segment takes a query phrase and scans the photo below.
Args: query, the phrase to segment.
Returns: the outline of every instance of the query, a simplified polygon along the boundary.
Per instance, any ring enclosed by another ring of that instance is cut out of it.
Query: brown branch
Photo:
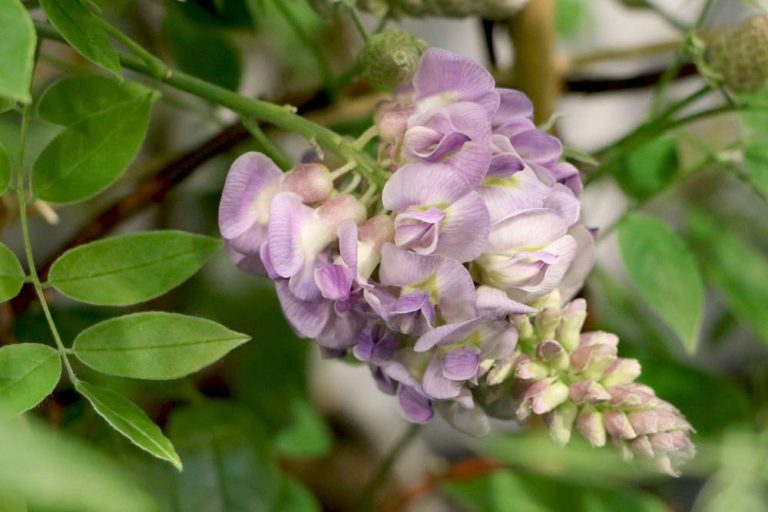
[[[37,268],[41,277],[45,278],[50,267],[59,256],[69,249],[101,238],[125,220],[137,214],[149,205],[162,202],[172,188],[189,176],[195,169],[207,161],[236,147],[250,137],[246,129],[238,123],[224,129],[209,139],[170,162],[156,172],[150,173],[128,194],[103,210],[97,217],[83,227],[50,257]],[[12,302],[13,310],[17,314],[25,310],[34,298],[34,291],[29,287],[25,287],[22,291]]]
[[[427,477],[423,482],[407,489],[402,493],[384,502],[379,509],[380,512],[400,512],[417,499],[430,494],[443,483],[469,480],[495,472],[508,466],[487,459],[478,458],[460,461],[451,465],[445,472]]]

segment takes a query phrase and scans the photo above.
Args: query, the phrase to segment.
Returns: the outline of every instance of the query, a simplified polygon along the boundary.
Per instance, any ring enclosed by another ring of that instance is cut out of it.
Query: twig
[[[386,482],[393,467],[399,457],[410,444],[420,430],[420,425],[416,424],[411,424],[392,448],[382,461],[373,477],[363,489],[355,510],[362,512],[368,512],[374,509],[376,495],[382,485]]]
[[[507,466],[487,459],[477,458],[457,462],[452,465],[444,472],[437,475],[431,475],[424,481],[408,489],[401,494],[385,502],[380,508],[380,512],[398,512],[406,509],[406,507],[418,498],[428,495],[443,483],[469,480],[493,473]]]

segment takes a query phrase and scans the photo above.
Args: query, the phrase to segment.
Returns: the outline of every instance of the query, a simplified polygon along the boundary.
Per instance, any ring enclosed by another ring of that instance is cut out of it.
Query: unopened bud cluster
[[[710,65],[722,78],[724,84],[734,92],[756,92],[768,86],[768,14],[754,16],[739,26],[731,28],[715,36],[712,41],[708,53],[708,60]]]
[[[286,318],[299,335],[318,341],[327,357],[352,357],[367,364],[380,390],[396,397],[403,415],[411,422],[427,423],[438,413],[460,430],[483,435],[489,428],[488,416],[512,417],[522,422],[532,415],[546,415],[555,440],[567,442],[574,427],[596,446],[612,438],[628,452],[654,456],[667,472],[693,452],[688,438],[689,426],[674,408],[654,396],[652,390],[634,383],[640,365],[617,357],[617,337],[602,333],[579,334],[586,313],[583,300],[560,309],[581,287],[593,261],[593,236],[580,220],[581,179],[577,168],[564,161],[561,141],[534,125],[532,103],[519,91],[497,88],[492,76],[482,66],[458,55],[432,48],[423,53],[412,80],[398,89],[398,95],[378,107],[370,134],[378,136],[378,160],[382,172],[390,172],[382,189],[374,182],[364,184],[352,161],[332,171],[320,162],[301,164],[285,175],[264,154],[248,153],[235,160],[226,181],[219,214],[220,229],[234,261],[243,269],[273,279]]]
[[[691,458],[696,451],[689,438],[692,427],[675,407],[656,396],[652,389],[635,381],[642,374],[638,360],[621,358],[617,356],[618,337],[602,331],[581,333],[586,314],[586,301],[578,299],[561,308],[558,295],[554,293],[537,303],[541,310],[537,316],[515,315],[511,320],[519,332],[519,350],[515,358],[503,366],[492,368],[488,387],[484,395],[486,408],[490,414],[522,421],[535,414],[543,417],[555,442],[566,445],[575,430],[592,445],[598,447],[610,442],[618,446],[627,459],[637,455],[655,460],[662,471],[674,475],[679,464]]]

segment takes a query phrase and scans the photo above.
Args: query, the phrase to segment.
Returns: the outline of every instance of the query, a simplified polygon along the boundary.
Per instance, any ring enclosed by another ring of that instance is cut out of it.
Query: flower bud
[[[328,198],[333,188],[333,181],[330,171],[325,165],[317,163],[311,163],[309,164],[300,164],[285,176],[283,183],[283,190],[293,192],[301,196],[306,204],[322,202]]]
[[[378,130],[379,138],[384,142],[391,144],[395,144],[404,134],[407,128],[408,119],[414,114],[415,108],[411,105],[404,105],[394,102],[383,102],[377,109],[375,115],[375,123]]]
[[[350,195],[344,194],[333,198],[327,201],[320,206],[318,212],[323,221],[327,222],[330,230],[334,233],[340,223],[345,220],[350,219],[358,223],[364,221],[367,215],[366,207],[356,198]]]
[[[554,369],[560,371],[566,370],[569,366],[569,359],[568,355],[561,345],[556,341],[550,340],[542,343],[537,347],[537,357]]]
[[[605,387],[609,387],[617,385],[623,385],[633,382],[641,373],[641,367],[639,362],[634,359],[616,359],[606,370],[603,375],[601,382]]]
[[[568,304],[564,310],[561,322],[557,329],[557,339],[566,350],[573,351],[579,343],[580,333],[587,315],[586,312],[586,301],[583,299],[577,299]]]
[[[536,414],[543,414],[552,410],[565,402],[569,397],[569,387],[560,381],[555,381],[544,389],[540,394],[533,398],[531,410]]]
[[[551,413],[546,418],[550,436],[555,443],[564,447],[570,440],[572,431],[578,412],[578,407],[571,402],[565,402]]]
[[[554,338],[557,327],[561,317],[560,312],[557,308],[551,307],[547,307],[536,317],[535,324],[535,332],[539,339],[545,340]]]
[[[576,425],[578,432],[594,447],[601,447],[605,445],[606,441],[606,433],[602,414],[590,405],[582,409],[577,418]]]
[[[361,61],[364,74],[374,88],[383,89],[393,89],[410,79],[413,75],[418,65],[424,46],[412,35],[406,32],[386,31],[373,36],[366,44],[361,57]]]
[[[629,421],[628,417],[625,413],[616,411],[611,411],[604,414],[603,419],[606,430],[611,437],[621,440],[630,440],[638,436],[637,435]]]
[[[721,75],[724,83],[728,88],[736,92],[757,92],[768,85],[768,14],[754,16],[741,25],[725,31],[715,37],[714,41],[710,46],[708,54],[709,63],[713,70]]]

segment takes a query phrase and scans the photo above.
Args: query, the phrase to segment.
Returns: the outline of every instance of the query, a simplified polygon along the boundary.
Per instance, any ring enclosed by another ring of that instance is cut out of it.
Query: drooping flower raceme
[[[627,453],[655,458],[668,473],[694,452],[687,435],[692,429],[675,408],[655,396],[652,390],[634,382],[641,369],[636,361],[617,358],[617,337],[606,333],[579,334],[586,313],[584,300],[571,301],[592,266],[593,237],[580,220],[581,181],[577,169],[563,161],[561,141],[534,126],[530,101],[519,91],[496,88],[493,78],[478,64],[446,51],[431,48],[424,53],[412,81],[378,109],[375,117],[380,165],[392,173],[381,190],[355,195],[361,178],[345,174],[355,166],[347,165],[332,173],[323,163],[301,164],[285,175],[265,156],[250,152],[235,160],[226,181],[220,209],[220,228],[233,260],[241,269],[273,279],[286,319],[299,335],[317,340],[326,356],[351,356],[367,364],[380,390],[396,397],[404,416],[412,422],[426,423],[439,413],[460,430],[480,435],[488,430],[488,416],[525,420],[533,415],[543,415],[555,440],[564,444],[575,430],[597,447],[612,439]]]

